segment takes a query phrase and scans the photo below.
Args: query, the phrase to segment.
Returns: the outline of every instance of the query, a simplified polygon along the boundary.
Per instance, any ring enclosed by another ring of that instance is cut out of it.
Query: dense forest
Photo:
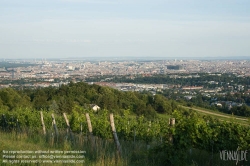
[[[124,110],[128,109],[137,115],[143,115],[149,118],[153,118],[157,113],[166,113],[170,114],[177,106],[175,102],[171,100],[167,100],[164,96],[158,94],[154,96],[147,92],[143,93],[131,92],[122,92],[108,87],[104,87],[96,85],[95,84],[91,85],[82,82],[78,83],[71,83],[67,85],[62,85],[58,88],[54,87],[50,87],[37,89],[33,89],[15,90],[11,88],[0,89],[0,105],[1,109],[13,110],[20,107],[26,107],[33,108],[37,110],[52,110],[58,113],[66,112],[67,113],[71,113],[74,106],[80,106],[85,108],[89,108],[90,104],[94,104],[98,105],[102,109],[106,109],[112,112],[120,112]]]

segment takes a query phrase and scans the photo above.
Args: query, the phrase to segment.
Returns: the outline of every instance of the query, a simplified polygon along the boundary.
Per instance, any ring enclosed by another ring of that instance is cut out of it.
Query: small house
[[[90,106],[93,111],[96,112],[101,108],[99,106],[95,104],[91,104]]]

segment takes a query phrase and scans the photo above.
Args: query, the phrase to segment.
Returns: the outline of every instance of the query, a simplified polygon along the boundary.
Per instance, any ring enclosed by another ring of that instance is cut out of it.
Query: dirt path
[[[188,109],[192,109],[198,111],[198,112],[202,112],[208,114],[214,115],[227,118],[233,118],[230,116],[224,115],[213,112],[208,111],[196,108],[194,108],[182,106],[183,107]],[[244,118],[240,118],[236,117],[235,119],[241,120],[244,121],[248,121],[248,119]]]

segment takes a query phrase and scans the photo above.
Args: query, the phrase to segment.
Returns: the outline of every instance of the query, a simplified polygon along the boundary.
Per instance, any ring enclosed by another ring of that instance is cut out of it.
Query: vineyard
[[[149,121],[142,116],[137,116],[131,115],[129,110],[125,110],[122,115],[114,114],[115,133],[121,146],[121,154],[116,153],[119,149],[116,144],[110,123],[109,111],[104,109],[96,112],[78,107],[75,107],[71,114],[67,115],[68,123],[63,115],[55,113],[51,111],[39,111],[30,109],[24,109],[20,108],[12,111],[0,111],[1,119],[1,134],[3,135],[12,133],[10,137],[15,137],[16,140],[26,137],[32,140],[30,142],[44,142],[45,148],[64,149],[79,149],[87,151],[86,158],[88,165],[95,165],[94,161],[104,161],[100,163],[110,162],[108,165],[191,165],[235,165],[235,161],[224,161],[220,159],[220,151],[225,150],[250,150],[250,130],[249,126],[244,126],[234,123],[219,121],[207,116],[200,116],[194,111],[189,111],[180,109],[180,111],[174,111],[171,116],[174,119],[162,118],[155,118]],[[88,114],[91,121],[92,129],[90,132],[87,121],[86,114]],[[249,165],[250,158],[248,154],[248,161],[241,161],[240,165]],[[43,116],[45,130],[44,132],[41,120],[41,112]],[[52,113],[54,116],[55,123],[53,125]],[[173,123],[170,125],[171,119]],[[0,149],[1,151],[6,149]]]

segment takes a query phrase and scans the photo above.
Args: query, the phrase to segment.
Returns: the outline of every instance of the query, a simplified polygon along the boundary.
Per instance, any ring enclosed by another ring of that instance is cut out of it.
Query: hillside
[[[132,112],[137,115],[143,115],[148,117],[148,118],[156,116],[156,113],[165,113],[170,114],[177,106],[174,101],[168,100],[161,95],[156,95],[154,96],[147,92],[143,93],[133,92],[122,92],[108,87],[104,87],[93,84],[94,85],[90,85],[86,83],[81,82],[79,83],[71,83],[67,85],[62,85],[58,88],[54,87],[51,87],[35,89],[15,90],[11,88],[0,89],[0,108],[8,110],[13,110],[17,108],[23,107],[32,108],[38,110],[52,110],[58,113],[66,112],[71,113],[74,106],[79,106],[85,108],[90,108],[90,104],[94,104],[98,105],[102,109],[106,109],[112,112],[121,112],[128,109]]]

